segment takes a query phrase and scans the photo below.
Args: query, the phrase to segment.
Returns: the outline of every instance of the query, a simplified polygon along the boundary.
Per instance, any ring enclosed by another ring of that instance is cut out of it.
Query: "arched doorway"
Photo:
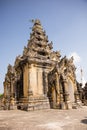
[[[68,82],[68,90],[70,101],[70,102],[74,102],[75,101],[74,92],[74,86],[72,81],[70,79]]]

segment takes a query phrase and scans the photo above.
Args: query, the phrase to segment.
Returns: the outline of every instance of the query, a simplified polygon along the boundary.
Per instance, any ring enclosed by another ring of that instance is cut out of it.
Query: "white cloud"
[[[79,55],[75,52],[71,53],[70,53],[69,57],[68,55],[69,58],[73,56],[74,60],[74,64],[80,63],[81,61],[81,59]]]
[[[82,85],[83,83],[82,87],[84,87],[86,82],[86,81],[83,76],[82,81]]]
[[[72,57],[72,55],[74,59],[74,63],[77,69],[76,70],[76,74],[77,80],[78,82],[82,82],[83,86],[84,86],[86,82],[83,74],[83,70],[81,74],[81,71],[82,67],[81,66],[81,57],[75,52],[73,52],[69,54],[68,58]]]

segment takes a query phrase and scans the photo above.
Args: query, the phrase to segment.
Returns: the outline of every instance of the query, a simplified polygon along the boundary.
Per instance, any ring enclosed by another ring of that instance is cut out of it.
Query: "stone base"
[[[70,109],[76,109],[82,107],[82,103],[81,102],[75,103],[77,102],[68,102],[67,104],[67,108]]]
[[[72,103],[72,109],[77,109],[78,108],[76,103]]]
[[[87,106],[87,100],[83,100],[83,105]]]
[[[33,110],[37,110],[46,109],[50,108],[49,99],[46,97],[40,96],[42,97],[31,97],[29,98],[28,107],[27,111],[28,109],[28,111]]]
[[[82,103],[83,102],[79,101],[75,104],[77,104],[77,108],[81,108],[82,107]]]
[[[17,109],[17,105],[4,105],[3,108],[3,110],[16,110]]]
[[[10,105],[10,110],[17,110],[17,105]]]
[[[67,109],[65,110],[70,109],[76,109],[77,108],[76,103],[73,103],[69,101],[65,102],[60,103],[60,107],[61,105],[60,109],[64,110]]]
[[[34,96],[30,97],[29,98],[27,102],[26,99],[24,103],[24,101],[19,104],[18,105],[18,109],[29,111],[36,110],[46,109],[50,108],[49,100],[48,97],[41,96],[37,97],[32,97]]]
[[[66,109],[72,109],[72,102],[68,101],[66,103]]]
[[[66,109],[66,105],[65,102],[61,102],[60,105],[60,109],[65,110]]]

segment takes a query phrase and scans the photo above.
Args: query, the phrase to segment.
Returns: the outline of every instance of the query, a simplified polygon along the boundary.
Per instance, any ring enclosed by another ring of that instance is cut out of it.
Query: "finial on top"
[[[32,19],[29,21],[35,24],[41,24],[39,19],[34,19],[36,20]]]

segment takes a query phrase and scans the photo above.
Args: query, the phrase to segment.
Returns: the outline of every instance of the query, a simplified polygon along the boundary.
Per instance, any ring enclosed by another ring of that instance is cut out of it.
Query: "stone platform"
[[[0,113],[0,130],[87,130],[87,107],[82,107],[82,108],[70,110],[63,110],[53,109],[49,109],[33,111],[25,112],[27,111],[12,110],[8,111],[8,110],[5,111],[1,110]]]

